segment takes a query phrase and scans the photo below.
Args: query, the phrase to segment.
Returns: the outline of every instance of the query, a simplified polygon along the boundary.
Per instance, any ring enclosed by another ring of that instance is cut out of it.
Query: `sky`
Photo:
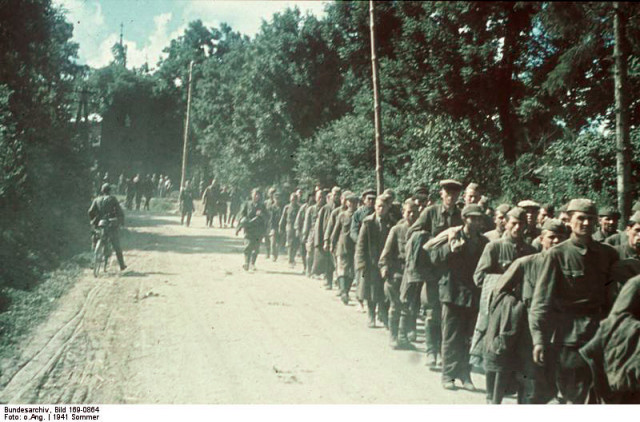
[[[127,49],[127,67],[138,67],[147,62],[152,70],[171,40],[181,35],[192,20],[200,19],[207,27],[217,27],[223,22],[227,23],[235,30],[253,37],[259,30],[262,20],[269,21],[274,13],[296,6],[304,13],[310,13],[320,18],[324,16],[324,7],[327,1],[264,1],[172,0],[53,0],[66,11],[67,20],[74,25],[73,41],[79,44],[79,63],[95,67],[106,66],[112,59],[111,47],[119,40],[121,22],[123,26],[123,39]]]

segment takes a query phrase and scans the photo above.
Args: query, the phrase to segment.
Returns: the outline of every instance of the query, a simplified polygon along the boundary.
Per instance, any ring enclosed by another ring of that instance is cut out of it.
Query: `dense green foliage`
[[[102,145],[96,149],[99,171],[109,171],[113,182],[119,173],[163,173],[179,179],[189,63],[193,61],[193,93],[188,175],[198,178],[216,177],[223,183],[244,188],[277,184],[309,186],[339,184],[357,190],[374,185],[373,117],[368,2],[345,1],[330,3],[322,20],[291,8],[264,22],[256,37],[245,37],[224,23],[213,29],[196,20],[165,48],[166,55],[155,71],[128,68],[125,46],[114,44],[112,64],[100,69],[84,70],[73,64],[77,46],[69,42],[73,28],[47,0],[24,0],[0,3],[0,158],[1,260],[21,263],[4,267],[3,280],[17,279],[11,272],[55,261],[54,251],[71,242],[69,221],[82,221],[88,190],[89,151],[68,123],[77,106],[77,92],[87,89],[89,112],[102,115]],[[576,196],[587,196],[602,202],[615,202],[615,168],[613,86],[613,7],[607,3],[493,2],[376,2],[377,45],[380,62],[385,184],[406,195],[419,185],[434,189],[439,178],[452,177],[481,183],[493,199],[514,201],[526,197],[559,203]],[[640,109],[640,14],[631,4],[623,4],[627,25],[633,154],[632,189],[637,188]]]
[[[74,79],[81,69],[72,61],[76,57],[77,45],[69,41],[72,35],[72,26],[49,0],[25,0],[17,2],[0,1],[0,178],[0,284],[21,288],[29,286],[36,278],[40,270],[52,267],[61,255],[80,245],[78,234],[80,225],[86,224],[86,202],[89,197],[87,153],[85,147],[74,138],[70,120],[74,103]]]

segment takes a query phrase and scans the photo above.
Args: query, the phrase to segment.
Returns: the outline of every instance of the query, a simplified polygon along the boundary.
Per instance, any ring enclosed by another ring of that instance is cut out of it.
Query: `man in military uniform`
[[[616,251],[608,245],[594,241],[592,237],[597,222],[597,211],[594,203],[586,199],[574,199],[567,205],[572,231],[570,239],[549,250],[545,255],[540,274],[532,299],[529,322],[533,343],[533,361],[540,365],[550,365],[550,371],[555,374],[555,384],[564,401],[571,403],[585,403],[591,381],[591,375],[589,367],[579,354],[579,348],[588,342],[594,335],[600,322],[607,314],[613,302],[613,286],[611,282],[612,269],[618,258]]]
[[[217,206],[219,191],[216,179],[212,179],[210,185],[206,187],[202,195],[203,213],[206,219],[206,226],[213,227],[213,219],[217,210]]]
[[[102,195],[95,198],[92,203],[88,211],[89,219],[96,231],[101,220],[117,219],[117,224],[108,225],[110,241],[117,258],[121,272],[127,268],[124,261],[123,254],[119,239],[119,226],[124,225],[124,214],[116,197],[111,194],[111,187],[108,183],[104,183],[101,188]],[[94,238],[93,250],[98,239]]]
[[[327,202],[323,207],[319,209],[314,232],[314,267],[313,274],[323,276],[325,283],[325,287],[330,291],[333,286],[333,277],[334,265],[331,254],[328,247],[329,246],[325,239],[328,241],[327,233],[327,229],[330,224],[333,211],[341,206],[341,187],[334,186],[327,198]]]
[[[500,239],[504,233],[507,220],[507,214],[511,207],[507,204],[501,204],[495,209],[494,217],[495,229],[483,234],[489,241],[492,241]]]
[[[186,216],[186,226],[189,227],[193,211],[194,211],[193,197],[189,181],[186,181],[185,184],[181,190],[179,196],[179,200],[181,215],[181,225],[183,224]]]
[[[315,204],[315,194],[310,192],[307,196],[307,200],[301,205],[295,220],[295,224],[296,236],[298,238],[300,246],[300,254],[303,266],[303,274],[307,274],[308,270],[308,265],[306,244],[307,240],[304,230],[305,221],[307,212],[310,207]]]
[[[599,242],[603,242],[609,237],[614,235],[618,233],[617,226],[618,228],[618,222],[620,218],[620,213],[614,208],[609,206],[600,208],[598,213],[599,221],[599,227],[593,235],[593,239]]]
[[[270,210],[275,200],[274,196],[276,192],[276,187],[272,187],[268,189],[267,198],[264,202],[264,207],[268,214],[267,219],[267,225],[265,235],[265,239],[266,259],[269,259],[271,256],[271,243],[269,237],[271,230],[271,218],[270,214],[271,214]]]
[[[481,366],[484,353],[484,335],[486,334],[489,296],[499,276],[505,272],[516,258],[539,252],[524,240],[524,232],[528,222],[527,212],[523,208],[515,207],[506,214],[508,219],[505,228],[505,233],[500,239],[487,244],[475,270],[474,279],[477,286],[482,289],[478,318],[472,342],[472,363],[476,366]],[[488,379],[493,375],[487,374]]]
[[[527,243],[531,245],[535,239],[539,237],[540,231],[537,225],[537,219],[540,206],[537,202],[530,200],[523,200],[518,203],[518,207],[523,208],[526,212],[527,219],[526,224],[524,231],[524,238]]]
[[[558,210],[558,219],[570,230],[571,228],[569,215],[567,211],[567,204],[561,206]]]
[[[640,273],[640,212],[635,212],[629,219],[625,232],[625,243],[614,247],[618,253],[619,261],[614,268],[614,274],[613,279],[619,286],[623,285],[626,281]]]
[[[347,192],[344,197],[348,208],[338,215],[332,234],[330,244],[331,251],[336,257],[336,267],[342,302],[346,305],[349,303],[349,293],[355,275],[354,264],[355,244],[350,235],[351,222],[353,214],[356,210],[360,198],[355,193]]]
[[[256,271],[255,265],[261,242],[265,235],[267,224],[266,220],[268,216],[262,200],[260,189],[254,188],[252,192],[250,201],[245,202],[240,212],[240,222],[235,234],[237,235],[240,229],[244,229],[245,245],[244,253],[245,259],[243,267],[245,271],[251,270]]]
[[[305,213],[305,219],[303,232],[303,236],[306,240],[307,260],[307,276],[311,278],[313,274],[315,255],[315,247],[314,249],[315,236],[316,222],[318,218],[319,211],[326,203],[328,191],[320,189],[315,192],[315,204],[308,207]]]
[[[548,383],[550,376],[539,366],[533,363],[531,352],[533,345],[529,329],[527,315],[530,308],[535,287],[539,279],[545,252],[554,246],[565,241],[569,235],[569,231],[561,221],[547,218],[542,225],[540,240],[542,252],[529,255],[516,259],[504,274],[499,278],[493,291],[494,298],[502,292],[511,294],[522,302],[527,310],[524,314],[524,321],[516,326],[522,328],[512,334],[516,338],[514,350],[508,350],[509,356],[503,356],[501,363],[487,355],[488,350],[485,349],[485,362],[487,401],[494,404],[500,404],[504,396],[511,391],[514,383],[517,387],[518,403],[527,404],[545,404],[555,395],[554,387]],[[490,314],[489,319],[495,316]],[[502,351],[503,355],[508,352]]]
[[[329,217],[329,220],[325,229],[324,239],[324,243],[323,247],[325,251],[329,253],[333,269],[336,270],[337,260],[337,256],[335,255],[337,238],[333,239],[333,232],[338,220],[339,215],[348,209],[348,202],[346,197],[352,195],[352,192],[347,190],[341,193],[339,205],[334,207]],[[339,283],[337,295],[342,296],[342,288]]]
[[[389,188],[384,190],[383,195],[387,197],[389,205],[389,210],[388,215],[391,222],[395,225],[403,219],[403,208],[402,204],[396,201],[396,192],[392,189]]]
[[[426,300],[424,304],[426,309],[425,322],[425,342],[427,358],[427,366],[433,367],[437,366],[437,357],[440,352],[441,340],[441,310],[438,289],[438,283],[443,274],[439,271],[427,270],[424,274],[425,278],[424,283],[414,281],[407,285],[401,295],[404,307],[410,307],[416,299],[416,295],[420,297],[420,289],[425,288]],[[407,237],[409,243],[413,244],[412,237],[414,233],[423,232],[421,238],[425,241],[435,237],[448,228],[462,225],[461,211],[457,208],[456,203],[462,189],[462,184],[455,180],[447,179],[440,181],[441,203],[430,206],[424,209],[417,220],[408,230]],[[420,245],[413,250],[417,256],[421,256],[418,249],[422,246]],[[417,262],[417,266],[423,266],[427,263]]]
[[[479,306],[480,290],[474,283],[474,271],[488,240],[482,235],[484,211],[478,204],[469,204],[462,209],[463,225],[448,230],[442,241],[437,241],[428,247],[433,265],[445,267],[445,271],[439,286],[439,294],[442,310],[442,387],[454,391],[456,378],[462,382],[463,388],[471,391],[475,390],[470,374],[469,347]]]
[[[280,243],[280,236],[279,225],[282,215],[282,211],[281,196],[280,192],[275,192],[273,195],[273,199],[268,208],[268,216],[269,240],[272,259],[275,263],[279,255]]]
[[[389,206],[386,198],[381,195],[376,198],[374,214],[369,215],[363,220],[355,250],[355,266],[361,276],[358,287],[359,300],[366,301],[368,314],[368,328],[375,328],[375,321],[376,311],[380,304],[384,302],[384,284],[378,264],[391,225],[387,215]]]
[[[280,233],[285,235],[288,252],[289,264],[290,268],[293,268],[295,264],[295,257],[299,247],[299,239],[296,232],[295,223],[300,208],[298,195],[295,193],[290,193],[290,203],[285,206],[284,208],[278,225]]]
[[[363,220],[374,212],[374,204],[376,196],[376,191],[373,189],[368,189],[363,192],[361,196],[362,200],[362,205],[353,213],[350,229],[351,230],[350,235],[354,243],[357,243],[359,233]],[[359,273],[356,266],[356,270],[355,281],[357,285],[362,278],[362,274]],[[365,312],[363,299],[362,301],[358,296],[358,300],[361,312]]]
[[[392,348],[404,348],[410,345],[407,336],[409,329],[407,318],[402,319],[401,314],[400,289],[405,267],[406,238],[409,227],[414,223],[418,215],[418,207],[412,199],[407,199],[403,206],[403,219],[399,221],[396,225],[392,227],[386,240],[385,245],[379,260],[380,272],[384,282],[384,289],[386,297],[390,305],[389,310],[389,318],[390,344]]]
[[[541,205],[538,213],[537,220],[537,222],[540,229],[543,225],[547,218],[548,219],[553,219],[554,217],[555,212],[555,208],[553,204],[547,203]]]

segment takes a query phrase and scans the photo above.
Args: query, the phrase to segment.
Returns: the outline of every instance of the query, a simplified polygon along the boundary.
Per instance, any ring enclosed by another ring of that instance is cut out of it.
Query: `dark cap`
[[[554,232],[560,234],[566,233],[566,227],[560,220],[548,218],[549,219],[546,219],[542,226],[542,230],[545,230]]]
[[[376,190],[374,189],[368,189],[363,191],[361,196],[364,198],[368,196],[376,196]]]
[[[472,216],[483,216],[484,214],[482,207],[476,204],[471,204],[466,206],[462,209],[461,215],[464,218]]]
[[[620,218],[620,214],[615,208],[610,206],[605,206],[607,207],[601,207],[598,212],[598,216],[603,217]]]
[[[524,200],[517,203],[518,207],[525,208],[523,209],[532,208],[539,209],[541,205],[536,202],[531,200]]]
[[[463,184],[458,181],[451,179],[444,179],[446,180],[441,180],[439,183],[440,187],[441,187],[447,190],[455,190],[459,191],[462,190],[462,185]]]
[[[429,192],[427,188],[423,186],[420,186],[414,190],[414,195],[424,195],[428,196]]]
[[[508,204],[501,204],[496,208],[496,212],[499,212],[503,214],[507,214],[511,208],[512,207]]]
[[[582,212],[592,215],[597,216],[597,211],[596,206],[594,202],[588,199],[572,199],[568,204],[567,208],[567,212],[577,212],[575,211]]]
[[[527,217],[526,214],[526,210],[518,206],[513,208],[507,213],[507,217],[511,217],[515,218],[520,221],[526,221]]]

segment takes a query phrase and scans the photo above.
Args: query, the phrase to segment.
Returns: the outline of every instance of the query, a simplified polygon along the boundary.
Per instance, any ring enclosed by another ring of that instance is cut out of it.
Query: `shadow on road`
[[[164,235],[153,233],[136,232],[128,234],[125,245],[125,250],[137,250],[180,253],[185,254],[208,254],[212,253],[231,254],[242,254],[243,250],[243,240],[240,238],[231,238],[213,235],[209,236],[169,235]]]

